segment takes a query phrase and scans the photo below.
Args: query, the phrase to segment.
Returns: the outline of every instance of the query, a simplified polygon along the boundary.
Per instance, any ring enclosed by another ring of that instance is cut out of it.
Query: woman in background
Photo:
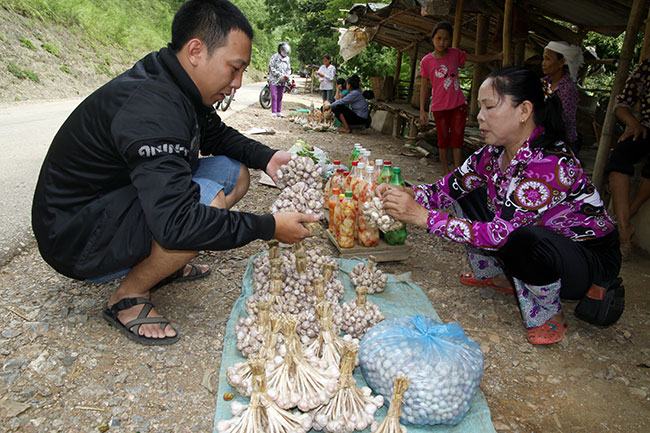
[[[579,68],[584,63],[582,51],[579,47],[563,41],[550,41],[545,48],[543,56],[542,69],[545,75],[542,79],[548,94],[557,94],[562,104],[563,119],[565,124],[568,144],[576,156],[580,152],[580,144],[576,126],[576,116],[579,99],[577,87],[575,82]]]
[[[270,60],[269,69],[269,75],[268,79],[271,92],[271,108],[273,117],[283,117],[281,112],[282,108],[282,101],[284,92],[285,84],[290,80],[291,70],[290,60],[289,56],[291,49],[288,43],[283,42],[278,45],[277,53],[273,54]]]

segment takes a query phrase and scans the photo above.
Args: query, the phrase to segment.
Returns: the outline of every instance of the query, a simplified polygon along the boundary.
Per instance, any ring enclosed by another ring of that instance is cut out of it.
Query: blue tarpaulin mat
[[[233,307],[226,327],[220,371],[218,396],[216,408],[214,433],[216,433],[216,424],[219,420],[232,418],[230,403],[222,399],[223,393],[234,393],[235,399],[243,404],[248,404],[248,399],[241,396],[226,382],[226,369],[236,363],[246,361],[236,347],[237,341],[234,329],[240,318],[247,317],[245,310],[245,301],[253,292],[253,260],[263,252],[250,258],[242,283],[242,294]],[[441,321],[429,299],[419,286],[410,281],[405,281],[389,273],[385,291],[379,294],[368,295],[368,300],[378,305],[386,319],[418,314],[430,317],[439,323]],[[469,411],[460,423],[454,426],[421,426],[407,425],[408,433],[496,433],[491,420],[490,411],[481,390],[479,388]],[[339,271],[338,278],[346,288],[343,302],[356,298],[356,293],[349,277],[351,270],[360,262],[356,260],[336,259],[339,263]],[[358,366],[353,373],[359,387],[367,386]],[[387,407],[383,406],[374,415],[379,422],[386,416]],[[369,433],[369,428],[362,433]]]

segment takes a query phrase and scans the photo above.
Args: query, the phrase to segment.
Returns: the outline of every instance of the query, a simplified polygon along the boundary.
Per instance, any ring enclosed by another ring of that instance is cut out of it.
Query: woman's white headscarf
[[[575,81],[580,67],[584,62],[584,60],[581,48],[563,41],[550,41],[545,48],[563,55],[565,60],[565,63],[568,67],[571,78]]]

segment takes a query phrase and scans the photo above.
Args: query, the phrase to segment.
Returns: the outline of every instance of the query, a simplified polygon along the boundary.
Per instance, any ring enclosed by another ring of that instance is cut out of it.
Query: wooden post
[[[394,78],[394,90],[393,94],[394,98],[392,99],[396,100],[399,99],[399,78],[401,73],[402,57],[402,51],[398,51],[397,53],[396,66]]]
[[[478,90],[487,72],[487,66],[483,63],[476,63],[474,66],[470,102],[470,115],[472,119],[475,119],[478,113],[477,96],[478,98]],[[477,18],[477,25],[475,47],[475,55],[485,54],[487,51],[489,15],[483,14],[479,14]]]
[[[408,93],[407,101],[411,101],[413,93],[413,89],[415,78],[416,68],[418,57],[418,50],[420,44],[416,43],[413,48],[413,53],[411,57],[410,65],[411,71]]]
[[[524,66],[525,55],[526,43],[526,39],[520,39],[515,41],[514,46],[514,66]]]
[[[609,153],[613,140],[613,136],[616,120],[616,116],[614,112],[615,98],[622,90],[625,84],[633,55],[634,45],[641,22],[646,0],[634,0],[631,9],[624,40],[619,59],[619,63],[611,93],[601,134],[593,174],[593,181],[598,190],[602,190],[604,183],[604,172],[605,166],[609,157]]]
[[[502,49],[503,54],[502,67],[511,66],[511,34],[512,24],[513,4],[514,0],[505,0],[503,22],[503,26]]]
[[[461,27],[462,27],[463,12],[464,6],[464,0],[457,0],[454,23],[454,31],[453,38],[452,47],[458,48],[460,43],[462,31]]]
[[[646,19],[644,36],[642,48],[640,55],[639,61],[644,60],[649,57],[650,53],[650,8],[649,11],[648,16]]]

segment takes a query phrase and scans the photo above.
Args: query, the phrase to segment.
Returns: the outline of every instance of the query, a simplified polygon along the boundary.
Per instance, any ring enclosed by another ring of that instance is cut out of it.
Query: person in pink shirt
[[[459,49],[450,47],[453,31],[453,26],[449,22],[441,21],[435,27],[431,36],[435,50],[424,56],[420,65],[420,74],[423,78],[420,93],[420,123],[423,127],[428,124],[428,108],[432,112],[436,125],[440,158],[444,175],[449,173],[447,149],[452,147],[454,168],[461,164],[464,130],[468,111],[465,97],[460,86],[458,68],[467,61],[477,63],[498,60],[503,54],[489,55],[473,55]],[[428,93],[431,88],[431,105],[427,106]]]

